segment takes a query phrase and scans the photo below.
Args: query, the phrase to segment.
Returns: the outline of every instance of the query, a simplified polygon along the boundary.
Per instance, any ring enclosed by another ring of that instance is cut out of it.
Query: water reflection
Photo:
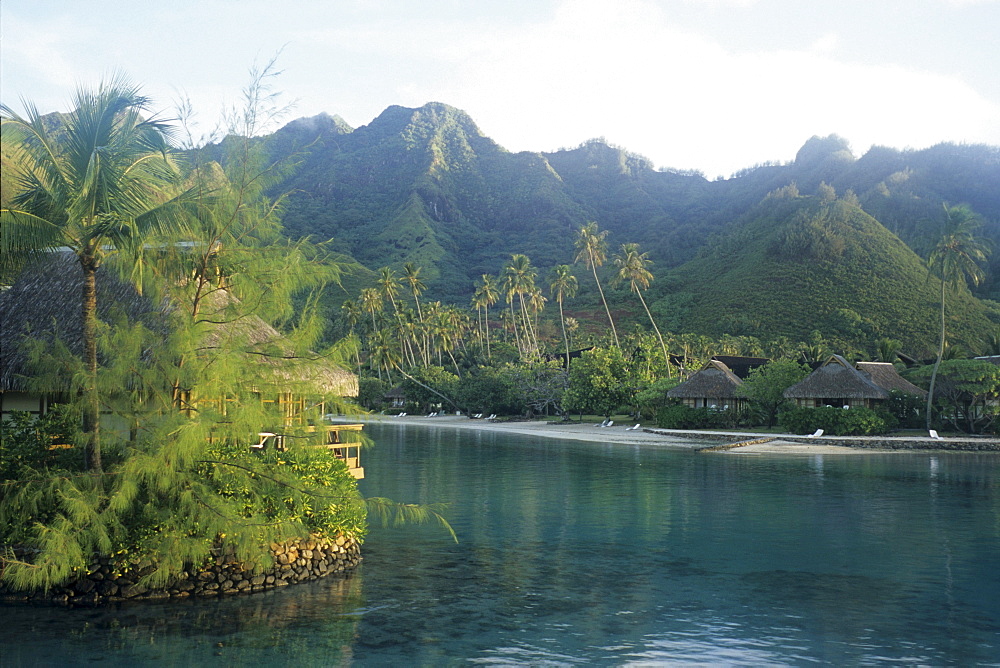
[[[1000,473],[995,455],[911,454],[789,458],[704,455],[653,448],[553,441],[436,429],[414,431],[387,424],[369,429],[378,444],[367,456],[363,493],[410,502],[452,502],[448,515],[462,542],[429,528],[373,529],[364,549],[365,561],[351,578],[312,583],[250,597],[84,611],[0,608],[4,631],[17,640],[5,647],[5,664],[55,663],[67,656],[113,664],[428,665],[468,662],[492,664],[807,663],[991,663],[1000,656]]]

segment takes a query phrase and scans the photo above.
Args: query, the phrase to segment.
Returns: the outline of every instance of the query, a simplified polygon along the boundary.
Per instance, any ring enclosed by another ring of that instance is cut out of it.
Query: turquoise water
[[[609,445],[432,428],[374,425],[367,428],[378,444],[366,455],[363,494],[419,503],[446,501],[459,544],[435,527],[373,528],[364,548],[365,562],[352,577],[318,582],[253,596],[218,600],[135,604],[96,610],[0,608],[1,664],[214,665],[498,665],[813,664],[1000,665],[1000,459],[996,455],[911,453],[838,457],[786,457],[704,454],[645,446]]]

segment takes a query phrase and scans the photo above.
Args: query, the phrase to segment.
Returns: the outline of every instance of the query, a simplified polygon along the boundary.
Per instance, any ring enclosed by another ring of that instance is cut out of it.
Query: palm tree
[[[890,363],[895,362],[898,354],[902,347],[902,342],[888,337],[877,340],[876,344],[877,354],[879,361]]]
[[[403,267],[404,276],[400,279],[402,284],[408,285],[414,297],[419,321],[423,319],[419,301],[419,295],[427,288],[419,276],[422,269],[411,262],[406,262]]]
[[[560,318],[566,354],[566,368],[569,369],[570,359],[570,354],[568,337],[566,331],[566,321],[564,316],[563,303],[565,298],[575,296],[578,289],[578,280],[572,275],[570,265],[557,265],[551,271],[549,280],[550,294],[556,297],[559,305]]]
[[[375,288],[365,288],[361,290],[359,297],[359,304],[361,309],[370,313],[372,321],[372,335],[378,330],[376,322],[375,313],[381,311],[383,307],[382,297],[379,291]]]
[[[926,410],[926,426],[930,430],[932,405],[937,373],[945,353],[946,337],[946,321],[945,317],[946,291],[947,286],[957,287],[967,279],[977,286],[982,280],[985,274],[977,263],[986,260],[988,249],[985,242],[975,236],[974,232],[979,225],[976,215],[966,206],[946,207],[943,233],[929,254],[928,267],[941,281],[940,331],[938,352],[932,372],[929,388]]]
[[[378,277],[376,280],[376,287],[383,299],[388,299],[393,308],[394,314],[398,317],[399,311],[395,299],[399,294],[398,290],[399,286],[398,279],[394,271],[388,267],[383,267],[378,270]]]
[[[484,309],[485,333],[488,359],[492,359],[491,355],[490,338],[489,313],[488,308],[499,300],[500,295],[496,285],[496,281],[495,277],[489,274],[482,274],[482,284],[480,288],[483,297]]]
[[[616,347],[620,347],[616,329],[600,283],[597,275],[596,268],[603,265],[606,258],[607,245],[605,241],[608,232],[599,230],[596,222],[589,222],[579,230],[575,244],[576,254],[574,262],[582,262],[592,270],[612,331]]]
[[[642,295],[642,291],[648,288],[654,277],[646,267],[652,263],[648,258],[648,253],[640,253],[638,243],[626,243],[621,246],[620,254],[615,257],[613,262],[617,270],[612,282],[616,286],[623,281],[629,281],[631,291],[637,294],[648,316],[660,343],[669,378],[671,374],[668,353],[661,334]]]
[[[134,272],[139,265],[144,244],[154,235],[182,228],[179,205],[187,195],[170,198],[164,194],[176,188],[170,125],[149,115],[150,100],[122,76],[117,74],[94,90],[80,88],[75,94],[75,110],[64,117],[58,132],[53,132],[34,106],[29,104],[23,117],[4,105],[0,105],[0,120],[6,144],[15,147],[14,166],[15,193],[8,208],[0,209],[0,269],[6,270],[32,254],[67,246],[79,259],[84,279],[81,301],[82,331],[86,377],[84,389],[83,430],[88,436],[84,451],[87,468],[94,472],[102,471],[97,374],[97,317],[96,274],[108,257],[117,253]]]
[[[505,289],[513,313],[513,295],[518,297],[524,332],[524,351],[537,350],[538,345],[531,324],[524,298],[525,294],[530,294],[535,288],[534,282],[537,272],[526,255],[520,254],[513,254],[509,263],[503,268],[503,277]]]
[[[419,300],[419,295],[427,288],[419,276],[422,269],[411,262],[406,262],[403,267],[404,276],[399,280],[401,284],[409,286],[410,290],[413,295],[417,311],[418,323],[423,323],[423,316]],[[426,346],[426,342],[421,343],[419,340],[415,339],[419,350]]]

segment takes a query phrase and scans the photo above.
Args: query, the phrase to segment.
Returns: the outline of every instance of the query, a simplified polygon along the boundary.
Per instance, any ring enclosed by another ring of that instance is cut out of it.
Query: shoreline
[[[801,455],[834,454],[879,454],[913,452],[969,452],[1000,451],[1000,442],[996,439],[933,439],[929,437],[820,437],[814,440],[790,434],[764,435],[750,432],[740,433],[670,430],[641,427],[637,430],[626,430],[634,424],[618,424],[605,428],[592,423],[531,421],[527,420],[494,422],[462,416],[446,415],[432,417],[418,416],[395,417],[379,415],[340,419],[363,423],[447,428],[474,431],[504,432],[530,436],[629,445],[646,445],[685,450],[699,450],[708,447],[706,441],[731,444],[754,441],[746,445],[724,448],[715,451],[724,454],[796,454]]]

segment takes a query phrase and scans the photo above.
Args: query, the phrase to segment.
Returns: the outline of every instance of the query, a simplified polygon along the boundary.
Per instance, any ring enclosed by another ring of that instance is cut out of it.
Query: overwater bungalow
[[[25,411],[41,417],[55,405],[67,401],[71,379],[54,374],[43,391],[39,390],[24,346],[25,340],[59,341],[77,358],[83,355],[82,319],[80,301],[84,274],[73,254],[54,252],[26,269],[11,287],[0,291],[0,418],[5,419],[14,411]],[[326,397],[356,397],[359,390],[357,376],[325,360],[294,358],[287,342],[277,330],[256,315],[246,315],[231,323],[221,320],[205,335],[201,351],[208,353],[225,345],[237,345],[245,354],[245,363],[253,366],[260,385],[250,389],[259,401],[277,408],[279,424],[261,425],[260,433],[247,435],[248,445],[265,446],[268,438],[276,445],[282,444],[281,430],[313,423],[307,430],[317,434],[318,444],[328,446],[335,455],[347,461],[355,477],[364,477],[355,446],[348,448],[340,431],[352,431],[343,425],[326,425],[312,416],[324,416]],[[167,335],[166,306],[157,306],[108,269],[97,273],[98,319],[107,322],[115,320],[143,325]],[[213,403],[224,406],[221,397],[193,397],[186,391],[179,402],[189,411],[200,404]],[[220,312],[236,298],[219,289],[206,307]],[[128,430],[105,412],[101,423],[122,433]]]

